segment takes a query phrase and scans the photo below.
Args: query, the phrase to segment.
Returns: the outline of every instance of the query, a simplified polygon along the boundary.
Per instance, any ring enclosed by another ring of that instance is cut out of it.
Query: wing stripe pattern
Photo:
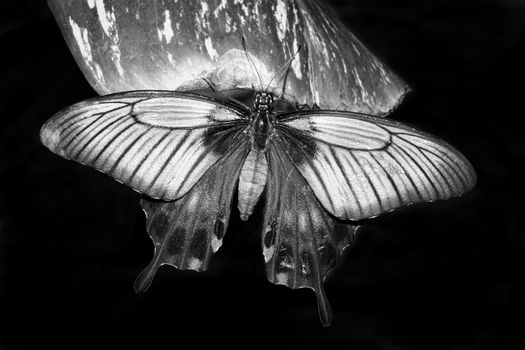
[[[458,196],[472,188],[476,181],[476,175],[471,165],[459,152],[446,143],[430,135],[394,121],[342,111],[317,111],[310,110],[281,115],[275,129],[280,139],[284,139],[285,151],[312,188],[317,197],[326,209],[338,218],[348,220],[358,220],[376,216],[386,211],[416,202],[430,201]]]
[[[102,142],[106,137],[107,135],[111,135],[113,131],[119,127],[121,123],[125,121],[125,117],[116,118],[108,119],[107,123],[101,123],[100,127],[93,131],[94,133],[93,138],[97,138],[97,141],[94,146],[94,147],[88,150],[86,155],[81,159],[78,160],[83,163],[84,163],[89,156],[94,152],[98,153],[97,154],[94,159],[93,162],[95,165],[97,160],[100,155],[109,145],[106,143]],[[74,154],[73,159],[78,159],[83,151],[86,149],[88,143],[82,144],[83,139],[77,141],[80,147],[80,151],[76,151],[75,147],[71,148],[70,152]],[[71,141],[75,141],[73,136],[72,138]],[[68,149],[70,147],[64,147],[64,149]]]
[[[101,153],[102,153],[109,147],[110,143],[104,143],[100,142],[109,134],[110,136],[120,125],[126,121],[124,117],[119,118],[111,120],[109,120],[109,123],[102,123],[98,128],[93,130],[94,134],[88,141],[82,144],[84,140],[82,139],[78,141],[80,146],[78,151],[75,147],[71,149],[71,153],[75,154],[73,158],[78,158],[80,162],[85,162],[91,155],[95,150],[97,146],[102,147],[101,151],[95,152],[98,154],[94,157],[93,161],[95,164]],[[94,147],[88,149],[88,147],[96,138],[98,141]],[[87,148],[87,152],[82,158],[81,155]]]
[[[101,103],[98,105],[94,105],[89,108],[85,108],[80,107],[76,113],[71,113],[71,116],[64,118],[63,123],[63,133],[65,133],[72,127],[76,125],[86,119],[95,116],[100,116],[104,114],[108,115],[120,109],[128,104],[115,103],[111,106],[115,107],[106,111],[108,103]],[[115,104],[118,106],[114,106]]]
[[[340,174],[342,174],[351,193],[351,197],[349,198],[357,198],[356,194],[356,190],[355,190],[351,180],[347,174],[348,173],[341,170],[344,169],[342,165],[343,164],[341,160],[337,157],[336,153],[331,149],[330,148],[330,152],[337,165],[336,169],[338,169]],[[361,216],[362,212],[363,214],[363,209],[361,205],[360,201],[355,200],[354,203],[356,204],[356,208]],[[355,176],[354,168],[350,168],[349,171],[351,174]],[[348,200],[346,204],[347,207],[351,207],[353,203],[348,203]],[[342,196],[343,197],[346,201],[346,196]]]
[[[414,175],[418,176],[418,186],[424,188],[426,193],[424,200],[427,200],[427,198],[431,198],[437,195],[438,191],[434,184],[420,163],[415,159],[414,160],[413,154],[409,153],[407,149],[404,149],[395,145],[394,147],[401,155],[405,161],[405,166],[410,166],[414,171]]]
[[[142,157],[141,161],[134,169],[128,180],[131,183],[132,187],[139,187],[144,186],[144,181],[147,181],[147,177],[150,173],[150,169],[156,164],[158,158],[163,155],[173,142],[173,136],[171,131],[166,131],[164,135],[155,138],[156,140],[155,144],[149,149],[147,149],[147,153]],[[145,174],[142,176],[136,176],[141,172]]]
[[[367,175],[374,190],[374,193],[376,197],[381,210],[386,210],[383,208],[390,208],[398,206],[398,197],[393,196],[396,192],[392,186],[389,186],[388,178],[384,172],[383,174],[383,168],[380,166],[378,167],[372,163],[374,163],[374,159],[371,154],[368,154],[367,157],[361,157],[361,167],[367,169],[374,169],[374,172],[366,172]]]
[[[170,145],[176,141],[171,142],[169,147],[167,148],[172,149],[172,150],[168,157],[164,159],[162,164],[159,169],[156,170],[155,175],[151,181],[149,181],[149,185],[148,190],[152,190],[160,177],[167,167],[170,162],[189,136],[189,132],[186,131],[182,136],[181,140],[177,141],[177,144],[174,146]],[[160,157],[163,154],[159,154]],[[154,163],[157,164],[157,162]]]
[[[115,161],[110,170],[109,169],[109,173],[116,177],[122,177],[122,174],[114,174],[117,169],[118,165],[122,162],[124,158],[132,158],[125,162],[124,163],[126,164],[133,159],[133,155],[137,153],[141,149],[136,147],[133,153],[131,150],[138,142],[141,139],[148,134],[148,133],[153,127],[149,127],[149,128],[141,132],[139,132],[137,136],[131,141]]]
[[[144,147],[140,147],[145,150],[144,154],[140,157],[135,157],[136,161],[138,158],[138,162],[139,163],[135,164],[130,161],[133,170],[129,177],[125,181],[125,182],[137,185],[135,182],[135,177],[137,173],[143,166],[146,161],[151,155],[151,150],[158,149],[159,145],[166,140],[166,138],[170,135],[170,131],[166,131],[162,137],[156,139],[154,134],[144,143],[147,144],[150,142],[155,142],[151,147],[147,148],[143,146]]]
[[[244,111],[203,96],[173,92],[144,91],[123,93],[105,96],[76,104],[58,113],[45,124],[41,131],[41,141],[52,151],[64,157],[93,167],[130,186],[140,192],[156,199],[173,200],[185,194],[200,178],[229,148],[234,141],[233,135],[248,124]]]
[[[134,144],[118,163],[118,164],[122,163],[134,171],[128,172],[125,171],[126,167],[117,168],[115,164],[111,170],[110,174],[114,174],[113,177],[122,178],[125,183],[135,184],[135,176],[141,167],[143,161],[150,155],[150,151],[156,147],[154,145],[164,140],[169,134],[169,130],[163,134],[161,133],[158,135],[150,130],[141,137],[141,141]]]
[[[83,132],[104,118],[104,114],[100,114],[97,118],[87,125],[84,126],[80,123],[74,123],[72,128],[70,131],[64,138],[65,139],[69,138],[68,142],[67,143],[64,147],[64,148],[68,148],[73,144],[73,148],[75,146],[72,142],[81,142],[86,138],[89,136],[85,135],[78,140],[77,141],[78,135],[82,135]],[[101,125],[101,129],[103,129],[102,127]]]
[[[129,121],[121,121],[114,132],[114,135],[104,147],[103,152],[98,153],[94,158],[85,157],[81,162],[85,163],[90,162],[98,168],[104,169],[105,172],[109,171],[111,164],[108,164],[108,160],[112,162],[114,157],[118,157],[121,153],[121,148],[137,130],[133,130],[133,123]]]
[[[390,199],[394,201],[394,203],[390,202],[392,206],[396,207],[401,205],[401,201],[402,199],[406,199],[405,193],[400,192],[400,190],[394,179],[392,177],[377,158],[375,154],[371,153],[370,155],[372,160],[374,161],[376,165],[381,171],[388,180],[392,189],[396,192],[396,196]],[[374,168],[374,165],[370,164],[371,167]]]
[[[465,167],[460,160],[467,163],[466,159],[462,159],[459,157],[454,158],[450,155],[458,152],[448,145],[443,143],[438,145],[431,143],[431,141],[424,138],[415,138],[411,135],[400,133],[402,134],[396,135],[415,148],[419,150],[424,154],[425,151],[433,155],[449,166],[451,171],[456,174],[451,178],[455,181],[459,180],[463,187],[468,187],[471,181],[472,177],[476,177],[472,167]]]
[[[402,180],[404,185],[405,185],[404,189],[410,199],[412,190],[417,197],[409,200],[412,201],[424,201],[426,197],[422,192],[422,188],[420,186],[419,176],[416,169],[414,167],[413,163],[406,161],[406,157],[394,147],[391,147],[387,153],[390,157],[392,161],[398,165],[400,169],[405,169],[412,172],[414,176],[403,176],[400,174],[394,174],[397,175],[401,175],[395,177]],[[406,178],[410,182],[410,186],[407,186]],[[414,179],[416,175],[419,179]],[[418,180],[416,185],[416,180]]]
[[[370,196],[371,197],[376,197],[371,199],[370,198],[370,203],[375,203],[372,205],[378,206],[380,211],[384,211],[383,206],[380,195],[379,194],[375,184],[371,181],[371,175],[375,174],[372,172],[362,171],[362,174],[366,180],[368,187],[372,189],[372,192],[368,191],[367,192]],[[354,162],[358,165],[359,169],[364,169],[362,162],[363,162],[364,158],[364,157],[357,158],[353,153],[350,153],[351,158],[352,157]]]
[[[459,190],[455,186],[451,186],[449,182],[444,178],[440,179],[445,181],[440,181],[439,177],[432,170],[437,168],[433,163],[424,158],[424,154],[421,150],[409,143],[404,147],[416,160],[417,164],[424,168],[424,172],[428,181],[432,186],[435,192],[435,196],[447,196],[451,195],[454,190]],[[446,163],[442,158],[441,161],[442,169],[446,169]],[[455,180],[455,176],[451,179]]]

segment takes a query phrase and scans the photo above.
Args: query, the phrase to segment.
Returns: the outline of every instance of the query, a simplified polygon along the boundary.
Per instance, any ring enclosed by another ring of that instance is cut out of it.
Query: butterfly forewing
[[[332,317],[329,304],[323,289],[323,281],[329,270],[335,266],[343,249],[350,243],[357,227],[340,221],[328,214],[321,205],[310,187],[279,143],[271,143],[268,153],[269,175],[267,189],[267,198],[262,240],[263,254],[266,265],[267,278],[273,283],[286,285],[291,288],[311,288],[317,293],[320,318],[325,326],[329,325]]]
[[[476,181],[476,175],[471,165],[461,153],[445,142],[425,133],[391,120],[340,111],[321,111],[303,111],[281,116],[276,129],[279,136],[276,142],[281,142],[287,154],[304,177],[324,207],[331,213],[341,219],[350,220],[358,220],[375,216],[398,207],[413,203],[430,201],[458,196],[471,189]]]
[[[43,126],[41,132],[41,141],[52,151],[64,157],[88,165],[113,177],[119,181],[150,197],[166,200],[174,200],[185,194],[201,177],[231,146],[239,133],[247,124],[247,112],[239,108],[202,96],[185,93],[154,91],[138,91],[105,96],[76,104],[58,113]]]

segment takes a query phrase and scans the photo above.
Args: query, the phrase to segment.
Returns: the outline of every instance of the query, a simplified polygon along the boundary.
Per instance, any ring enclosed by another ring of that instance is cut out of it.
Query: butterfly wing
[[[161,202],[144,199],[140,202],[147,216],[147,229],[153,241],[155,249],[154,257],[150,263],[137,278],[135,282],[135,291],[144,292],[149,286],[158,268],[165,263],[180,269],[186,269],[202,271],[207,268],[211,255],[217,251],[221,245],[229,220],[233,195],[243,162],[249,150],[249,142],[242,140],[233,146],[230,151],[214,164],[185,196],[173,202]]]
[[[280,120],[276,135],[299,171],[304,177],[324,207],[336,217],[347,220],[356,220],[376,216],[384,212],[413,203],[430,201],[458,196],[472,188],[476,181],[476,175],[472,166],[461,153],[445,142],[438,139],[433,136],[402,124],[396,121],[343,111],[302,111],[279,116]]]
[[[152,198],[167,200],[174,200],[185,194],[200,178],[231,146],[242,128],[246,126],[246,112],[232,105],[198,95],[165,91],[137,91],[104,96],[78,103],[56,114],[41,129],[41,142],[52,151],[66,158],[88,165],[113,177],[117,180]]]
[[[279,143],[273,142],[269,145],[268,156],[269,176],[267,184],[267,188],[264,229],[262,238],[263,254],[266,265],[267,278],[273,283],[286,285],[291,288],[311,288],[317,293],[319,312],[323,325],[328,326],[331,321],[331,310],[323,289],[323,281],[329,270],[335,266],[343,249],[349,244],[356,231],[357,227],[340,221],[330,215],[324,210],[310,187]]]

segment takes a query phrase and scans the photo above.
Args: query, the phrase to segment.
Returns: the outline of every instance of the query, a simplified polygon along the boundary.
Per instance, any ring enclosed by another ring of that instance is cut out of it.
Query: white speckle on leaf
[[[171,64],[174,64],[173,54],[172,56],[171,52],[167,52],[167,56],[169,61],[170,61]]]
[[[361,52],[360,51],[352,41],[352,46],[355,52],[359,57],[361,56]]]
[[[225,32],[227,33],[233,30],[231,24],[232,20],[230,16],[229,16],[227,12],[225,14]]]
[[[259,21],[260,15],[259,10],[259,6],[255,5],[253,8],[253,12],[252,17],[256,19],[259,23],[260,25],[261,23],[260,19]]]
[[[288,28],[287,11],[286,4],[284,1],[280,0],[281,1],[278,1],[275,7],[275,17],[277,24],[277,35],[281,43],[284,39]]]
[[[301,64],[301,57],[300,53],[295,56],[295,57],[291,65],[295,75],[298,79],[302,79]],[[295,39],[294,37],[293,46],[294,54],[299,48],[296,37]]]
[[[219,16],[219,12],[227,8],[227,0],[221,0],[220,5],[219,3],[214,11],[214,16],[217,17]],[[228,14],[226,13],[225,13],[226,15]]]
[[[113,12],[105,10],[104,0],[95,0],[96,4],[96,8],[99,21],[105,33],[109,36],[111,35],[111,29],[114,25],[115,20],[115,16]]]
[[[69,22],[72,29],[72,32],[81,53],[83,58],[88,62],[92,62],[92,56],[91,49],[88,36],[88,32],[86,28],[82,28],[69,16]]]
[[[214,48],[210,37],[207,37],[205,40],[205,46],[208,53],[208,54],[212,60],[216,60],[219,58],[219,54],[218,53]]]
[[[165,39],[167,43],[170,43],[174,35],[174,33],[172,27],[171,19],[169,10],[165,10],[164,15],[164,20],[163,27],[157,29],[158,31],[159,40]]]
[[[381,63],[380,61],[374,60],[376,64],[376,66],[380,73],[381,77],[382,80],[387,83],[390,84],[392,83],[392,79],[391,81],[389,74],[385,71],[385,69]]]
[[[208,12],[209,8],[207,3],[203,1],[202,3],[201,1],[201,5],[200,16],[203,17],[204,17],[207,12]]]
[[[118,33],[116,25],[116,19],[114,11],[113,13],[113,8],[106,10],[104,3],[104,0],[94,0],[97,13],[100,24],[105,34],[109,37],[110,41],[111,55],[112,61],[117,69],[120,75],[124,75],[124,71],[122,67],[120,62],[121,56]]]
[[[237,13],[236,16],[240,21],[241,27],[242,28],[244,27],[246,22],[246,18],[249,18],[249,9],[248,7],[243,0],[235,0],[234,3],[234,5],[240,5],[241,9],[242,9],[242,13]],[[248,28],[245,28],[249,31],[250,30],[249,26]]]
[[[74,37],[80,52],[87,65],[91,70],[96,78],[100,85],[105,86],[105,81],[103,73],[100,67],[93,59],[92,52],[89,40],[88,32],[87,28],[82,28],[69,16],[69,23]]]
[[[95,62],[93,62],[93,67],[95,71],[95,75],[96,75],[99,82],[105,86],[105,83],[104,74],[99,64]]]
[[[295,6],[292,8],[293,14],[293,25],[291,26],[292,30],[291,34],[293,38],[292,46],[294,55],[299,49],[299,44],[297,38],[298,36],[297,29],[299,26],[298,10]],[[302,54],[298,53],[295,58],[291,65],[291,67],[297,79],[302,80],[301,61],[301,55]]]
[[[359,87],[361,98],[364,102],[365,101],[368,99],[368,95],[367,91],[364,86],[360,76],[355,66],[352,70],[355,78],[355,81],[358,87]]]

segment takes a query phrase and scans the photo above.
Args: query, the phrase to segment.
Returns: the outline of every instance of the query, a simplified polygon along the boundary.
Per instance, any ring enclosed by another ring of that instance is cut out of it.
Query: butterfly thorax
[[[254,113],[254,118],[252,124],[253,132],[252,143],[252,147],[260,151],[265,151],[271,127],[269,119],[270,117],[270,110],[261,110]]]
[[[265,92],[257,92],[254,100],[255,108],[252,119],[252,130],[253,134],[252,143],[252,147],[260,151],[265,151],[268,139],[270,135],[271,127],[270,121],[274,99],[272,94]]]

